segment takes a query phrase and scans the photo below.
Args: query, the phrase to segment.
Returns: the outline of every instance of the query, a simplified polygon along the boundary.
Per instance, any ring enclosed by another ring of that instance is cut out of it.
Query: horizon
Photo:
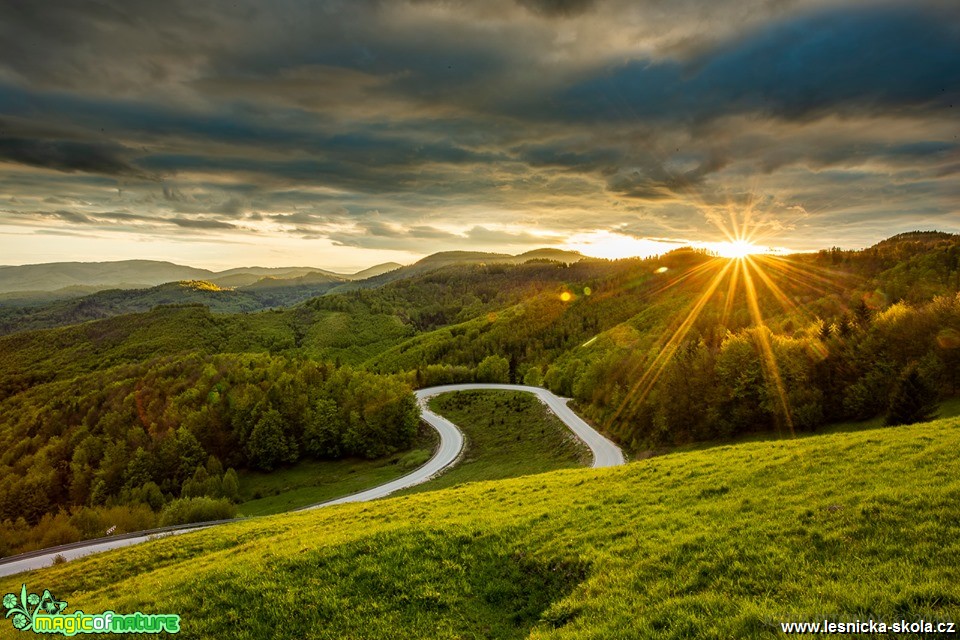
[[[177,262],[169,259],[141,257],[108,259],[68,259],[40,262],[6,263],[0,264],[0,268],[76,263],[87,264],[103,264],[136,261],[165,263],[219,273],[224,271],[242,269],[315,269],[343,275],[350,275],[387,264],[397,264],[401,266],[408,266],[437,254],[478,251],[474,249],[450,249],[416,256],[408,263],[391,260],[349,268],[286,263],[266,264],[203,264],[195,262]],[[578,249],[562,246],[543,246],[512,254],[508,252],[493,250],[480,252],[513,256],[546,250],[566,251],[579,254],[586,258],[614,260],[635,258],[640,259],[655,258],[680,249],[705,250],[715,256],[729,258],[743,257],[741,253],[724,253],[737,243],[721,242],[674,242],[658,241],[667,248],[656,252],[619,255],[594,255]],[[847,251],[860,251],[871,247],[882,241],[907,233],[950,233],[935,229],[922,230],[915,229],[907,231],[900,231],[881,238],[869,245],[860,247],[825,246],[803,250],[790,250],[782,247],[754,246],[747,254],[760,255],[794,255],[836,248]]]
[[[401,266],[409,266],[429,257],[448,253],[469,252],[477,252],[470,249],[459,250],[453,249],[423,255],[410,262],[404,263],[389,261],[363,266],[354,270],[338,270],[334,267],[299,264],[279,264],[274,265],[250,264],[212,267],[193,263],[174,262],[170,260],[145,258],[123,258],[111,260],[62,260],[47,262],[37,262],[14,264],[0,264],[0,268],[38,266],[54,264],[111,264],[123,262],[149,262],[162,263],[219,273],[232,270],[253,269],[312,269],[344,275],[350,275],[388,264],[397,264]],[[656,258],[681,249],[705,250],[718,257],[732,258],[741,256],[733,255],[723,255],[710,247],[708,243],[699,243],[705,246],[698,246],[694,243],[677,243],[671,248],[661,252],[644,255],[628,255],[613,257],[587,254],[577,250],[560,247],[539,247],[515,254],[499,251],[482,251],[478,252],[514,257],[544,250],[554,250],[580,254],[583,258],[589,258],[607,260]],[[787,251],[781,248],[769,248],[769,251],[752,251],[752,255],[789,255],[814,252],[820,249],[813,249],[806,251]],[[866,247],[849,250],[862,250]],[[822,247],[825,249],[834,247]]]
[[[328,270],[351,271],[386,262],[408,263],[440,250],[523,251],[532,247],[574,249],[595,257],[645,256],[687,243],[737,252],[747,244],[794,252],[870,246],[899,230],[934,228],[960,233],[956,102],[960,99],[960,6],[943,0],[851,4],[834,0],[698,2],[663,10],[623,0],[500,0],[482,4],[437,2],[274,4],[207,2],[160,11],[150,3],[109,1],[98,8],[64,2],[0,7],[6,52],[0,59],[0,255],[10,264],[147,258],[219,268],[248,262],[269,266],[322,263]]]

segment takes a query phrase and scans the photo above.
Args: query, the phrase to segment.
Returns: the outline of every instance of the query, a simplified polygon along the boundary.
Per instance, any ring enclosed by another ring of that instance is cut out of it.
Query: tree
[[[510,377],[510,364],[508,360],[502,356],[490,355],[483,359],[479,364],[476,371],[476,377],[479,382],[502,383],[509,383]]]
[[[142,447],[138,447],[127,466],[125,487],[130,488],[139,487],[153,481],[153,459]]]
[[[529,367],[523,378],[523,384],[530,386],[541,386],[543,382],[543,377],[539,366],[534,366]]]
[[[266,471],[271,471],[277,466],[290,460],[291,451],[283,430],[284,423],[281,414],[275,409],[271,409],[262,415],[254,427],[247,445],[247,451],[249,459],[251,465]]]
[[[328,398],[322,398],[315,403],[312,414],[304,430],[304,448],[307,453],[315,458],[338,457],[341,451],[341,443],[344,426],[335,402]]]
[[[182,425],[176,432],[176,451],[178,462],[176,477],[177,482],[181,483],[192,476],[198,466],[202,466],[209,457],[194,434]]]
[[[223,497],[233,502],[237,502],[239,499],[239,482],[237,473],[232,467],[223,475],[222,486]]]
[[[887,425],[903,425],[932,420],[936,417],[938,406],[938,392],[921,374],[916,365],[911,365],[900,378],[892,394],[886,419]]]

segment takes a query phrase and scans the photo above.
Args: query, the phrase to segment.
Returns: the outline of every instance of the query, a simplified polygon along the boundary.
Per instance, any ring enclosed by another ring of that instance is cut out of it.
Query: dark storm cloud
[[[583,13],[589,9],[595,4],[595,0],[517,0],[517,3],[538,14],[554,17],[558,16],[563,17],[572,17]]]
[[[811,118],[828,112],[855,115],[898,112],[906,109],[947,110],[960,99],[960,18],[957,11],[936,11],[926,14],[911,7],[872,10],[850,9],[830,12],[773,26],[688,63],[633,61],[614,68],[557,95],[553,113],[560,118],[595,121],[615,119],[619,121],[654,120],[690,123],[736,113],[762,113],[789,119]]]
[[[724,161],[718,158],[710,158],[692,169],[680,172],[667,171],[661,163],[651,162],[642,168],[622,170],[608,177],[607,183],[610,190],[627,197],[648,200],[658,200],[671,198],[676,194],[691,190],[702,183],[706,176],[724,167]]]
[[[107,143],[96,143],[59,140],[42,140],[0,136],[0,159],[65,172],[83,172],[123,177],[151,178],[147,174],[124,159],[129,151],[118,145]]]
[[[384,2],[190,1],[0,2],[0,157],[9,174],[0,173],[0,189],[20,198],[24,212],[43,202],[63,223],[148,225],[172,233],[235,231],[258,223],[351,246],[402,248],[436,242],[534,244],[547,237],[496,229],[518,223],[568,231],[641,218],[651,232],[687,229],[696,213],[688,202],[714,202],[730,192],[726,182],[751,180],[778,193],[769,202],[832,202],[856,172],[898,185],[883,193],[904,212],[944,208],[943,185],[960,167],[955,127],[960,91],[960,6],[939,0],[910,3],[821,0],[645,0],[525,0]]]

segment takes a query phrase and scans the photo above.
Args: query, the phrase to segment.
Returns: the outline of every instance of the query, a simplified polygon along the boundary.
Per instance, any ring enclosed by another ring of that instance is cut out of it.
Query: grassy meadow
[[[661,456],[610,469],[572,469],[304,513],[269,517],[171,538],[1,580],[2,593],[16,591],[22,582],[51,591],[75,609],[180,613],[184,638],[258,638],[690,638],[778,638],[780,621],[941,619],[955,617],[960,609],[960,539],[959,418],[921,424],[779,441],[754,442]]]
[[[240,474],[239,500],[238,513],[243,516],[255,516],[277,514],[362,491],[391,481],[412,471],[426,462],[432,455],[439,441],[438,433],[422,424],[417,437],[410,449],[375,459],[349,458],[337,460],[304,460],[291,467],[287,467],[268,472],[248,470]]]

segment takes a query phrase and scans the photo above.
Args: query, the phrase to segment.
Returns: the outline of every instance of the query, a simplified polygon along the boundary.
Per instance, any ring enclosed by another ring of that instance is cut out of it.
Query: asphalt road
[[[448,424],[449,422],[427,410],[424,403],[425,399],[445,392],[475,390],[496,390],[529,392],[535,395],[551,409],[565,424],[580,439],[591,449],[594,459],[592,466],[596,468],[622,465],[625,461],[621,449],[591,427],[571,410],[567,405],[568,399],[562,399],[544,388],[518,385],[479,383],[469,383],[431,387],[415,392],[424,407],[424,419],[436,426],[427,416],[428,414]]]
[[[617,446],[593,429],[568,407],[565,400],[542,388],[517,385],[476,383],[440,386],[422,389],[415,392],[422,411],[422,418],[440,434],[440,446],[432,458],[425,464],[409,474],[374,488],[300,509],[309,510],[339,504],[368,501],[384,497],[399,490],[427,481],[458,460],[464,444],[463,435],[454,424],[429,410],[426,404],[428,399],[441,393],[471,390],[496,390],[532,392],[551,409],[591,450],[594,456],[593,467],[605,467],[625,464],[623,454]],[[0,577],[49,566],[58,553],[68,560],[91,554],[145,542],[161,534],[176,534],[194,531],[231,521],[220,521],[207,523],[197,523],[68,544],[0,559]]]

